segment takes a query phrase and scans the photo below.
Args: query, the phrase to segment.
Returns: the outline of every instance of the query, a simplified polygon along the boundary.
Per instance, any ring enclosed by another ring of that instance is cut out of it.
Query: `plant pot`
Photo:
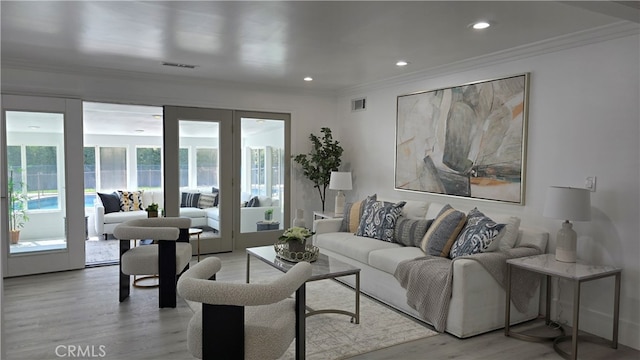
[[[158,217],[158,211],[147,211],[148,215],[148,218],[154,218]]]
[[[296,240],[290,241],[288,241],[288,246],[289,252],[305,252],[306,250],[306,238],[305,241],[301,242]]]
[[[11,230],[10,233],[10,238],[11,244],[17,244],[19,241],[20,230]]]
[[[273,214],[269,214],[265,213],[264,219],[266,220],[264,221],[271,221],[273,216]]]

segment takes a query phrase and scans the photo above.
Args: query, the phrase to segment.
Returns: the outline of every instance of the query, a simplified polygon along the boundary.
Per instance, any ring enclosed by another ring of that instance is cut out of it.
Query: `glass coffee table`
[[[309,309],[304,316],[298,316],[296,334],[296,354],[300,354],[304,358],[305,350],[304,331],[305,327],[305,323],[304,319],[309,316],[325,313],[335,313],[350,316],[352,323],[359,324],[360,308],[360,269],[331,257],[324,254],[320,253],[316,261],[312,262],[312,276],[306,281],[309,282],[327,279],[335,279],[339,277],[355,275],[355,312],[337,309],[327,309],[315,310]],[[271,266],[285,273],[297,263],[284,260],[276,256],[276,252],[273,245],[259,247],[247,248],[247,257],[246,282],[249,283],[250,279],[250,265],[251,257],[254,257]],[[304,283],[296,293],[297,304],[305,309],[306,293]]]

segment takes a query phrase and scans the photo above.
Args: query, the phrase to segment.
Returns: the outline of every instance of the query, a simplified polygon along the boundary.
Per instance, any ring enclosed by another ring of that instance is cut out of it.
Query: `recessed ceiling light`
[[[136,129],[135,132],[138,133],[142,133],[145,131],[142,129]]]
[[[491,25],[489,22],[481,21],[473,24],[472,27],[473,29],[480,30],[485,29],[491,26]]]
[[[31,126],[28,126],[29,129],[40,129],[40,126],[36,126],[35,125]]]
[[[309,76],[308,76],[304,78],[305,79],[303,80],[308,82],[313,81],[313,78]]]
[[[153,118],[156,119],[162,119],[162,115],[153,115]]]
[[[396,63],[396,66],[403,67],[408,65],[409,63],[407,61],[401,60]]]

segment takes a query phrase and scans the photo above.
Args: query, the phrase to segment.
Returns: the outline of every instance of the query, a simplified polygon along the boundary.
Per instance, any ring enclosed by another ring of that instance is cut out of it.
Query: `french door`
[[[1,199],[0,210],[2,242],[3,275],[7,277],[83,268],[85,253],[85,221],[83,192],[72,189],[83,189],[83,151],[82,102],[77,99],[50,98],[10,95],[2,95],[2,121],[0,125],[0,183]]]
[[[207,226],[213,228],[219,239],[216,251],[227,251],[260,245],[273,244],[289,224],[289,126],[290,114],[252,112],[170,106],[164,106],[164,140],[165,208],[168,216],[179,216],[182,207],[190,207],[184,201],[190,193],[210,197],[212,192],[216,199],[216,206],[206,208]]]

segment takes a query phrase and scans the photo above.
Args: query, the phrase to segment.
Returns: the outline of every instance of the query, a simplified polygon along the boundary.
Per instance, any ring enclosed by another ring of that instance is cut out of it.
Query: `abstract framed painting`
[[[529,73],[471,83],[458,86],[397,96],[395,189],[406,190],[519,204],[524,205],[526,144],[528,104]]]

